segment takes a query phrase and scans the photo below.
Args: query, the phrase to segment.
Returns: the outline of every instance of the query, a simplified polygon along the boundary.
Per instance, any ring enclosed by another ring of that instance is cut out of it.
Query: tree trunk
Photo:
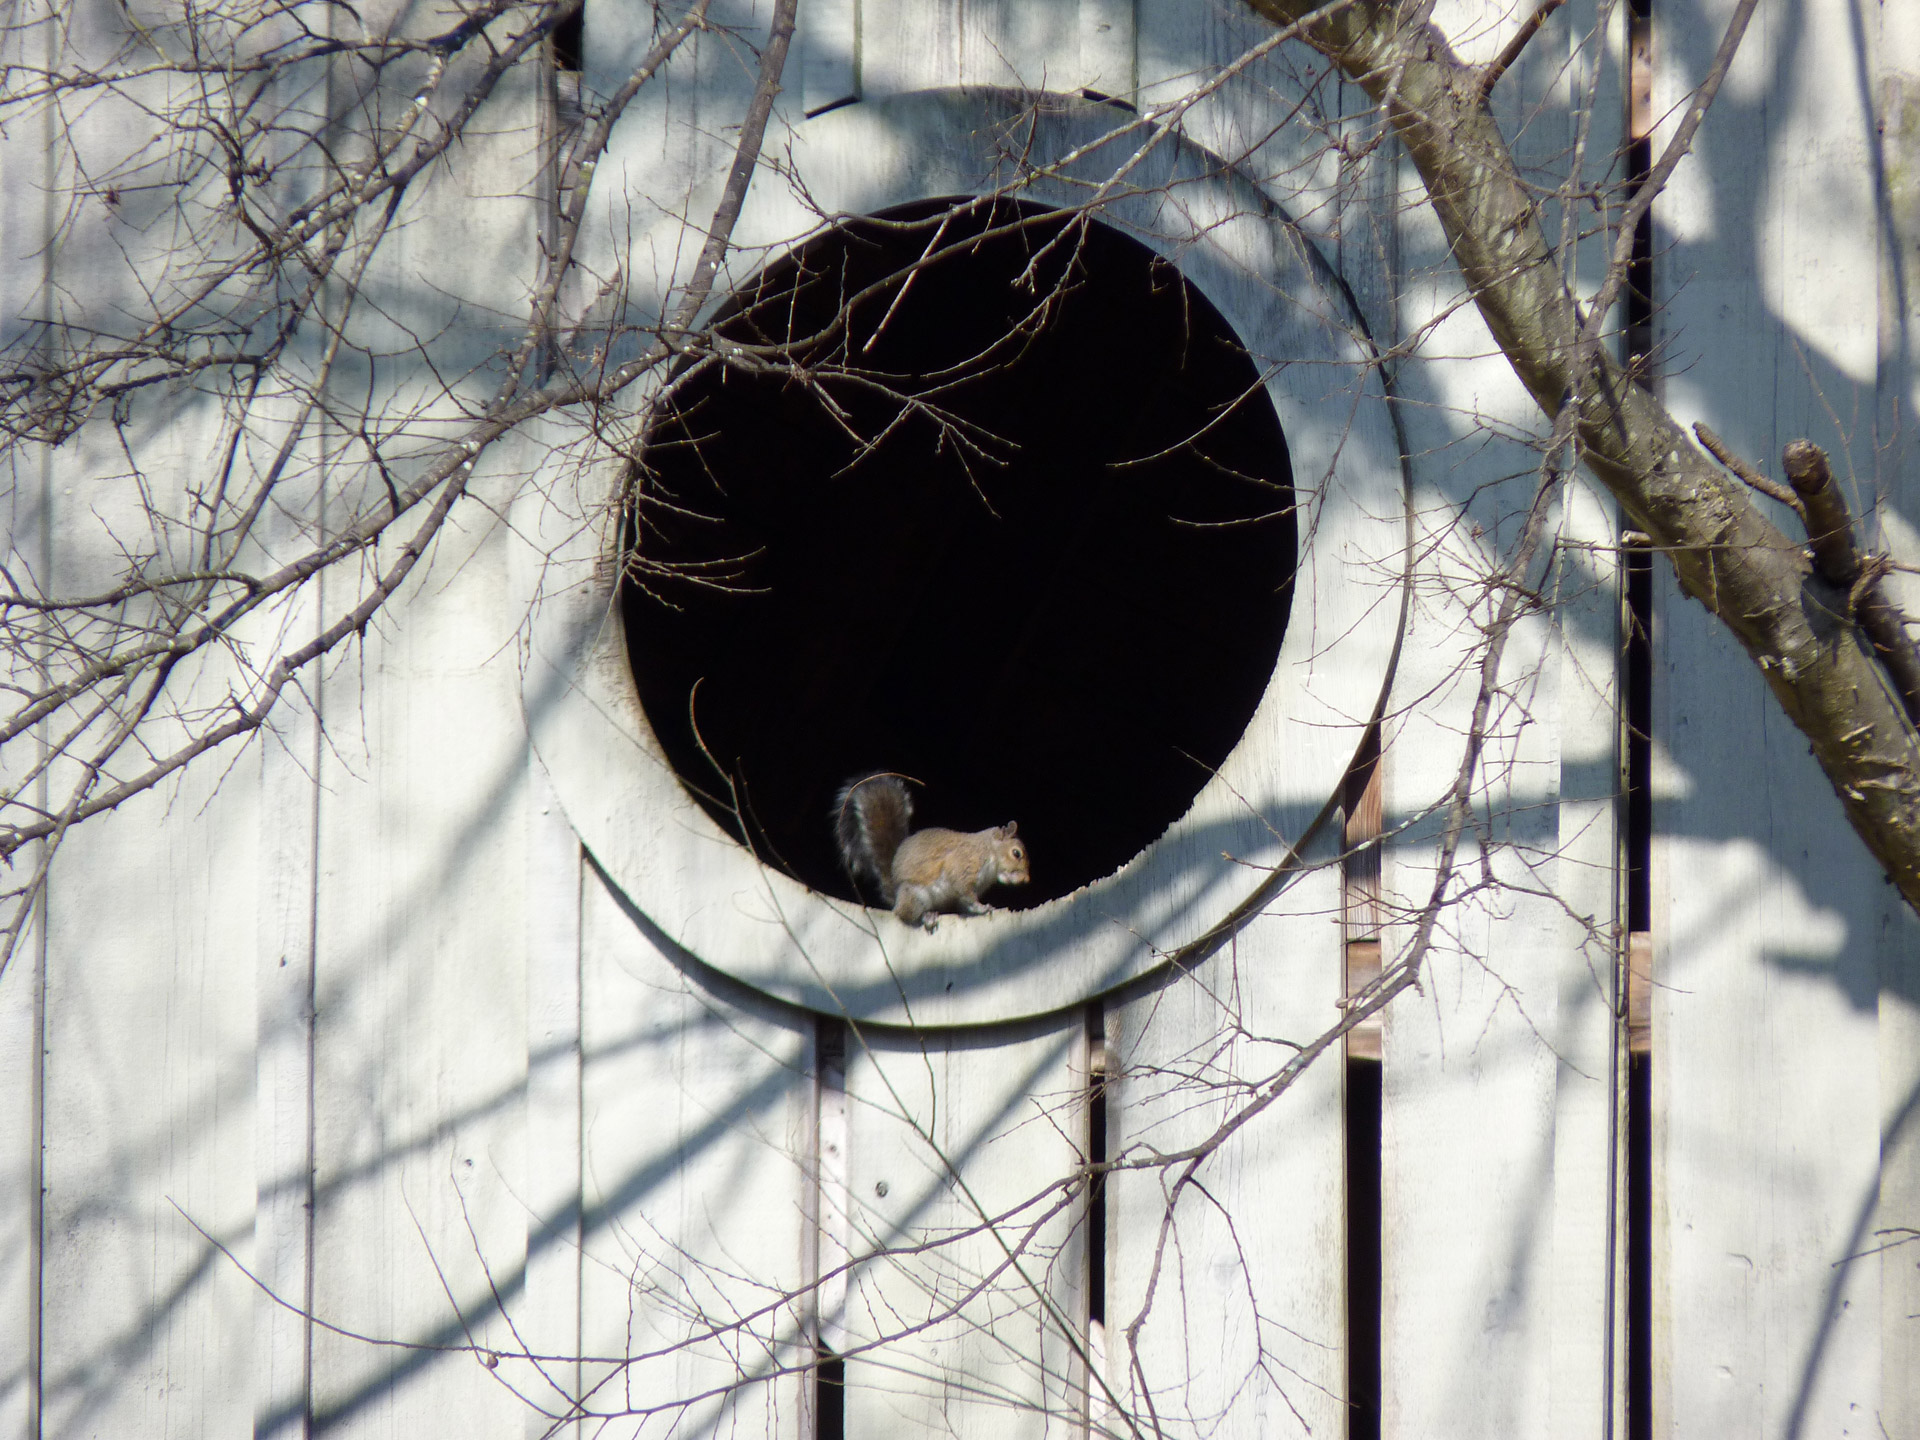
[[[1483,96],[1481,71],[1460,61],[1436,26],[1408,17],[1392,0],[1359,0],[1305,25],[1303,35],[1378,102],[1418,169],[1478,308],[1519,378],[1551,420],[1571,396],[1581,459],[1673,564],[1682,589],[1718,617],[1757,665],[1787,715],[1811,743],[1853,826],[1913,908],[1920,913],[1920,741],[1895,687],[1855,622],[1851,596],[1820,578],[1802,545],[1772,524],[1694,442],[1666,409],[1590,336],[1539,221],[1536,193],[1524,184]],[[1247,0],[1254,10],[1277,24],[1294,25],[1317,8],[1300,0]]]

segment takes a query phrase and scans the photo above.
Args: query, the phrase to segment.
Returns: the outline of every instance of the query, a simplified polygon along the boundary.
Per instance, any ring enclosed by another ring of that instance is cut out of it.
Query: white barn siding
[[[588,1414],[634,1414],[609,1432],[801,1436],[803,1403],[801,1317],[791,1300],[805,1282],[813,1027],[809,1016],[685,968],[595,870],[583,880],[581,925],[580,1278],[584,1408]],[[618,1356],[635,1357],[630,1365],[603,1363]]]
[[[252,1294],[246,1275],[256,1201],[254,1100],[256,895],[250,861],[256,837],[257,770],[231,749],[173,786],[127,804],[117,825],[79,832],[56,859],[40,916],[45,938],[38,1082],[39,1196],[9,1197],[10,1213],[39,1201],[37,1335],[31,1423],[47,1434],[112,1432],[169,1435],[233,1432],[252,1425]],[[165,207],[148,191],[106,199],[153,136],[145,111],[167,113],[179,82],[153,77],[94,103],[68,96],[55,123],[67,147],[49,147],[26,186],[46,185],[44,228],[20,246],[47,277],[41,302],[27,311],[72,317],[141,306],[145,284],[178,236],[157,218]],[[217,416],[187,389],[172,386],[129,398],[122,435],[94,425],[43,458],[48,522],[41,559],[55,588],[86,593],[112,583],[122,546],[188,560],[180,534],[152,523],[131,481],[128,445],[159,513],[177,513],[219,449]],[[109,63],[124,21],[102,6],[64,15],[59,38],[64,63]],[[227,669],[222,656],[191,661],[192,679],[215,687]]]
[[[1882,1334],[1903,1354],[1912,1322],[1881,1307],[1881,1229],[1915,1221],[1880,1209],[1881,1188],[1911,1196],[1913,1157],[1896,1131],[1910,1066],[1883,1062],[1879,1015],[1883,986],[1896,1012],[1913,989],[1914,924],[1846,826],[1823,778],[1751,667],[1660,571],[1656,673],[1655,981],[1656,1409],[1664,1435],[1869,1435],[1906,1433],[1888,1414],[1911,1413],[1914,1369],[1882,1366]],[[1827,448],[1857,513],[1913,513],[1912,462],[1881,472],[1875,421],[1880,303],[1879,214],[1874,167],[1876,73],[1896,58],[1876,51],[1882,7],[1841,2],[1762,7],[1688,161],[1657,209],[1658,328],[1667,399],[1682,420],[1707,419],[1734,449],[1778,472],[1782,444],[1803,435]],[[1656,142],[1671,131],[1684,90],[1704,73],[1731,6],[1702,2],[1673,8],[1657,28]]]
[[[40,1371],[41,1179],[44,927],[36,917],[24,932],[16,959],[0,977],[0,1187],[0,1333],[10,1337],[0,1349],[0,1435],[25,1436],[38,1424]],[[0,138],[0,325],[7,344],[21,340],[26,318],[42,311],[44,291],[44,252],[49,202],[46,180],[54,151],[51,118],[44,115],[8,128]],[[14,460],[0,484],[9,563],[44,568],[50,545],[44,466]],[[52,42],[44,32],[32,39],[30,54],[43,60]],[[3,767],[9,787],[18,782],[20,763],[7,755]],[[39,864],[37,852],[18,863]]]
[[[1624,1422],[1614,1402],[1613,1189],[1617,971],[1617,579],[1607,554],[1577,547],[1610,542],[1613,524],[1582,478],[1562,484],[1546,537],[1567,543],[1555,583],[1557,629],[1523,614],[1502,662],[1478,804],[1493,814],[1494,869],[1506,887],[1465,900],[1441,925],[1422,994],[1404,996],[1385,1017],[1383,1141],[1383,1433],[1398,1435],[1609,1435]],[[1395,697],[1408,697],[1386,736],[1387,821],[1417,827],[1390,855],[1389,888],[1404,905],[1424,904],[1432,882],[1433,803],[1452,785],[1479,681],[1476,638],[1498,599],[1481,586],[1488,565],[1514,545],[1541,463],[1534,441],[1547,430],[1474,310],[1460,307],[1461,285],[1432,212],[1416,208],[1399,217],[1398,337],[1420,336],[1419,361],[1399,369],[1419,490],[1425,564]],[[1589,180],[1602,178],[1620,137],[1615,15],[1575,4],[1559,11],[1493,93],[1520,160],[1550,175],[1584,138]],[[1435,11],[1466,59],[1491,61],[1522,16],[1508,7],[1461,2]],[[1590,291],[1600,262],[1591,245],[1572,252],[1577,279]],[[1480,874],[1474,829],[1461,852],[1469,879]],[[1518,477],[1499,494],[1484,489],[1494,476]],[[1403,160],[1399,184],[1418,184]]]
[[[1878,540],[1909,565],[1920,559],[1914,520],[1917,449],[1909,426],[1920,409],[1920,14],[1911,7],[1887,6],[1880,11],[1876,69],[1884,232],[1879,257],[1879,348],[1876,462],[1886,496],[1876,515]],[[1881,1422],[1889,1434],[1920,1433],[1920,1065],[1920,935],[1910,917],[1892,904],[1875,941],[1879,968],[1879,1108],[1881,1167],[1875,1240],[1888,1246],[1880,1254]],[[1910,609],[1917,596],[1911,577],[1903,577],[1902,597]]]
[[[1052,1189],[1084,1155],[1089,1052],[1081,1007],[1013,1025],[853,1029],[839,1071],[822,1066],[815,1015],[710,972],[655,931],[584,852],[526,738],[508,503],[542,459],[532,444],[503,451],[430,567],[252,752],[212,763],[67,843],[39,930],[0,981],[0,1436],[299,1434],[305,1408],[331,1432],[541,1436],[578,1401],[617,1434],[812,1434],[811,1302],[790,1299],[852,1252],[966,1228],[1037,1195],[1058,1206],[1016,1258],[983,1233],[929,1254],[865,1262],[823,1289],[822,1339],[848,1353],[847,1435],[1071,1434],[1089,1388],[1137,1404],[1143,1377],[1170,1434],[1341,1434],[1346,1373],[1341,1070],[1325,1062],[1198,1173],[1160,1250],[1165,1176],[1133,1171],[1109,1185],[1104,1374],[1061,1338],[1088,1305],[1086,1196]],[[1656,1434],[1903,1435],[1920,1423],[1920,1275],[1900,1227],[1920,1227],[1920,996],[1913,920],[1874,873],[1747,661],[1666,586],[1657,631]],[[1390,1436],[1620,1435],[1617,614],[1612,512],[1578,479],[1563,488],[1554,530],[1575,545],[1550,611],[1516,632],[1490,765],[1506,891],[1455,912],[1422,992],[1400,1000],[1385,1028],[1385,1433]],[[1920,88],[1920,31],[1864,2],[1768,6],[1660,216],[1660,330],[1668,400],[1756,459],[1805,434],[1829,446],[1892,545],[1920,527],[1905,439],[1919,307],[1866,237],[1890,214],[1911,249],[1915,208],[1881,208],[1872,145],[1883,76]],[[1351,94],[1290,48],[1251,67],[1186,117],[1186,133],[1250,168],[1336,259],[1382,340],[1429,331],[1400,372],[1427,563],[1389,732],[1388,822],[1414,821],[1447,786],[1472,692],[1462,628],[1483,602],[1456,587],[1486,558],[1459,514],[1508,542],[1518,518],[1476,492],[1533,466],[1540,422],[1459,293],[1430,215],[1393,213],[1411,174],[1386,152],[1343,172],[1310,127],[1354,127]],[[808,2],[768,150],[820,106],[967,83],[1172,100],[1267,33],[1233,4]],[[361,337],[387,354],[335,379],[341,394],[428,395],[408,348],[425,337],[468,401],[484,396],[533,282],[543,196],[539,78],[514,78],[496,132],[470,137],[371,275]],[[1111,997],[1110,1150],[1192,1144],[1225,1113],[1184,1088],[1191,1076],[1261,1077],[1334,1018],[1340,982],[1337,884],[1325,868],[1295,885],[1295,914],[1325,915],[1324,933],[1261,921],[1177,983]],[[718,6],[733,33],[700,36],[671,82],[643,94],[603,164],[586,262],[601,277],[629,264],[635,307],[656,312],[692,263],[683,228],[711,212],[772,6]],[[1618,143],[1618,76],[1562,67],[1604,8],[1565,8],[1496,92],[1526,159],[1548,165],[1581,131],[1559,106],[1593,87],[1592,154]],[[12,547],[73,585],[112,568],[91,537],[114,447],[90,438],[9,484]],[[38,306],[49,136],[21,124],[0,143],[6,321]],[[133,282],[109,239],[146,243],[95,207],[59,250],[50,294],[104,304]],[[1665,104],[1699,76],[1728,5],[1670,0],[1658,47]],[[155,398],[138,412],[163,489],[203,470],[212,426]],[[589,5],[587,87],[600,89],[653,38],[623,7]],[[1437,14],[1482,59],[1511,33],[1511,6],[1457,3]],[[366,502],[350,436],[320,431],[336,515]],[[65,127],[79,153],[103,164],[131,123],[107,106]],[[1421,897],[1436,826],[1424,820],[1400,844],[1388,885]],[[304,540],[283,526],[260,541],[281,554]]]
[[[1114,1394],[1136,1416],[1151,1409],[1172,1434],[1250,1437],[1304,1430],[1341,1434],[1346,1378],[1342,1073],[1336,1062],[1312,1067],[1279,1102],[1249,1122],[1232,1143],[1188,1172],[1185,1164],[1118,1174],[1110,1183],[1107,1352]],[[1301,877],[1296,897],[1305,911],[1325,913],[1327,922],[1305,944],[1260,921],[1174,986],[1150,991],[1115,1007],[1108,1019],[1116,1075],[1109,1118],[1110,1154],[1173,1154],[1206,1141],[1237,1107],[1219,1088],[1229,1076],[1260,1081],[1281,1071],[1299,1044],[1325,1029],[1342,986],[1337,872],[1327,867]]]
[[[1085,1157],[1086,1042],[1079,1014],[1013,1027],[975,1027],[955,1036],[904,1033],[854,1025],[846,1039],[845,1086],[848,1143],[844,1191],[821,1195],[822,1214],[841,1212],[854,1256],[876,1255],[851,1272],[835,1349],[848,1355],[846,1434],[952,1434],[963,1438],[1071,1434],[1085,1397],[1084,1357],[1065,1341],[1063,1328],[1085,1324],[1085,1200],[1061,1183]]]

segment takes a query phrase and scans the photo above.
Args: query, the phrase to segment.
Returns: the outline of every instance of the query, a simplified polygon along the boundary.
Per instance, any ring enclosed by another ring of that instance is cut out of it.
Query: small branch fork
[[[1894,688],[1909,719],[1920,729],[1920,650],[1908,632],[1905,612],[1887,595],[1882,581],[1892,568],[1885,556],[1860,549],[1845,496],[1833,478],[1829,459],[1820,447],[1803,438],[1786,444],[1782,462],[1792,488],[1783,487],[1732,451],[1722,438],[1702,422],[1693,427],[1697,439],[1712,456],[1749,487],[1791,509],[1804,524],[1815,575],[1846,596],[1846,614],[1867,638]]]
[[[1800,499],[1792,490],[1773,481],[1757,468],[1735,454],[1717,434],[1704,423],[1696,423],[1693,428],[1697,439],[1710,454],[1738,478],[1757,492],[1786,506],[1805,518]]]
[[[1828,458],[1821,448],[1805,440],[1795,440],[1784,447],[1783,464],[1805,521],[1816,573],[1848,597],[1848,606],[1898,692],[1909,719],[1920,728],[1920,651],[1907,631],[1905,614],[1887,596],[1882,583],[1889,569],[1883,556],[1860,552],[1845,497],[1833,479]]]
[[[1551,15],[1565,4],[1567,0],[1543,0],[1482,74],[1480,81],[1480,94],[1485,99]]]

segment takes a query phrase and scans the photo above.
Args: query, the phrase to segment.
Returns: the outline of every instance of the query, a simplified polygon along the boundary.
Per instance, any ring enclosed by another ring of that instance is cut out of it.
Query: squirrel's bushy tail
[[[856,778],[842,787],[835,800],[835,835],[845,865],[857,883],[864,879],[876,886],[885,905],[891,908],[895,901],[893,858],[910,831],[912,800],[906,785],[898,776],[882,773]]]

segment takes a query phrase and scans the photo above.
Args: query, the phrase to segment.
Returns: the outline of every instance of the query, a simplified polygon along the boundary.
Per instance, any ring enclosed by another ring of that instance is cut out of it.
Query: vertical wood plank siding
[[[1321,1063],[1168,1203],[1177,1169],[1123,1168],[1106,1182],[1103,1244],[1088,1243],[1089,1039],[1083,1007],[1007,1024],[843,1027],[844,1057],[822,1062],[822,1016],[751,990],[668,943],[586,854],[526,737],[508,504],[542,467],[544,432],[499,447],[430,566],[240,762],[198,769],[66,842],[36,933],[0,979],[0,1440],[61,1435],[814,1435],[816,1343],[845,1356],[845,1436],[1028,1435],[1139,1430],[1198,1437],[1347,1434],[1346,1176],[1340,1067]],[[1654,1432],[1665,1437],[1920,1434],[1920,930],[1864,858],[1818,772],[1746,663],[1661,574],[1654,642]],[[1509,888],[1467,901],[1384,1029],[1382,1417],[1386,1437],[1624,1437],[1619,574],[1613,510],[1577,475],[1555,487],[1556,586],[1514,636],[1488,755],[1489,865]],[[1738,64],[1656,215],[1658,365],[1667,402],[1764,466],[1801,435],[1827,446],[1879,544],[1920,565],[1913,414],[1920,298],[1920,22],[1890,0],[1781,0],[1761,7]],[[1437,820],[1472,702],[1487,562],[1513,539],[1544,427],[1464,297],[1437,225],[1324,60],[1282,48],[1186,113],[1182,130],[1277,196],[1336,264],[1378,340],[1421,339],[1395,369],[1413,461],[1422,569],[1383,760],[1389,962],[1431,877]],[[769,155],[820,109],[957,85],[1095,93],[1147,108],[1180,97],[1269,33],[1229,0],[806,0]],[[420,438],[458,424],[454,400],[484,395],[534,282],[549,203],[547,79],[530,64],[407,208],[366,286],[340,393],[408,409]],[[1337,856],[1324,844],[1292,895],[1325,933],[1258,922],[1185,974],[1105,998],[1106,1153],[1135,1160],[1200,1141],[1227,1113],[1215,1082],[1260,1080],[1335,1019],[1343,981]],[[639,317],[662,314],[719,192],[772,10],[770,0],[717,0],[715,22],[633,106],[600,166],[580,261]],[[150,235],[94,210],[49,251],[54,198],[149,134],[133,102],[167,110],[160,80],[0,135],[0,324],[11,341],[53,288],[131,308]],[[1623,15],[1605,0],[1573,0],[1554,15],[1493,93],[1522,164],[1553,174],[1576,142],[1603,190],[1622,134]],[[115,573],[100,524],[145,533],[147,517],[95,481],[127,467],[106,428],[13,473],[0,505],[13,556],[79,590]],[[1670,121],[1710,58],[1732,0],[1656,0],[1654,113]],[[162,504],[197,479],[220,417],[149,395],[129,413]],[[583,87],[604,95],[653,39],[651,9],[588,0]],[[334,524],[367,499],[354,436],[322,429],[302,454]],[[1441,0],[1434,15],[1472,59],[1493,57],[1532,7],[1501,0]],[[81,64],[111,51],[118,12],[87,8],[27,41]],[[330,97],[344,137],[377,125],[393,97],[344,61]],[[315,595],[259,618],[259,635],[312,623]],[[1104,1334],[1089,1339],[1090,1256],[1103,1254]],[[269,559],[311,540],[277,517],[257,541]],[[1604,234],[1570,249],[1577,284],[1595,285]]]
[[[1898,1126],[1899,1097],[1883,1093],[1878,1018],[1883,946],[1911,995],[1914,924],[1848,833],[1801,738],[1782,720],[1756,675],[1695,607],[1678,600],[1662,567],[1656,604],[1653,1033],[1656,1419],[1662,1435],[1887,1433],[1881,1383],[1910,1394],[1914,1381],[1881,1365],[1883,1321],[1879,1229],[1915,1221],[1880,1209],[1880,1187],[1913,1195],[1888,1169],[1911,1171],[1917,1151],[1883,1143],[1882,1121]],[[1896,58],[1875,52],[1881,7],[1814,1],[1761,8],[1689,159],[1656,209],[1656,326],[1666,397],[1682,421],[1707,420],[1737,452],[1778,474],[1782,444],[1804,436],[1829,449],[1859,512],[1907,517],[1915,500],[1910,459],[1895,473],[1879,473],[1876,426],[1881,204],[1874,164],[1876,71]],[[1673,125],[1685,88],[1703,74],[1731,7],[1712,0],[1655,7],[1655,150]],[[1884,1072],[1897,1090],[1912,1086],[1907,1064]]]

